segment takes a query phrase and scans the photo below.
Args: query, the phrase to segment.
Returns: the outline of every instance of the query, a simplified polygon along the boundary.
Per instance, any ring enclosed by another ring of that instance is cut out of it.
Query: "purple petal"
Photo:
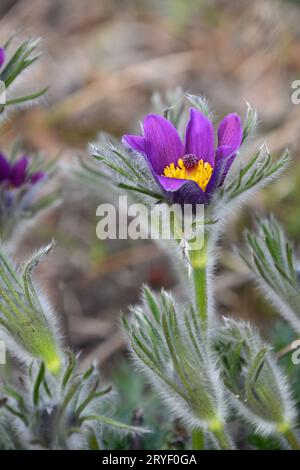
[[[213,173],[208,184],[206,188],[206,194],[211,195],[214,190],[222,185],[233,162],[236,156],[236,150],[234,147],[226,146],[219,146],[216,152],[216,161]]]
[[[6,56],[5,49],[2,47],[0,47],[0,68],[1,68],[5,61]]]
[[[214,157],[215,153],[214,146],[214,133],[213,126],[210,120],[206,117],[199,111],[192,108],[190,111],[190,118],[186,128],[185,149],[185,154],[192,154],[199,158],[197,159],[202,159],[206,162],[209,162],[213,167],[214,163]]]
[[[132,149],[140,153],[145,153],[145,139],[143,136],[129,135],[124,135],[122,138],[122,142],[125,147]]]
[[[237,114],[233,113],[226,116],[221,122],[218,129],[218,145],[221,146],[226,145],[237,149],[241,146],[243,132],[242,128],[241,119]]]
[[[26,177],[26,172],[28,164],[28,160],[26,156],[25,156],[21,158],[12,166],[10,174],[10,180],[12,184],[16,187],[20,187],[21,185],[25,183]]]
[[[1,153],[0,154],[0,181],[4,181],[5,180],[9,177],[10,171],[10,165],[8,161],[5,156]]]
[[[171,191],[175,191],[178,189],[189,180],[183,179],[166,177],[166,176],[155,175],[157,180],[164,190]]]
[[[40,171],[38,172],[37,172],[31,175],[30,180],[31,184],[34,184],[40,181],[45,178],[46,174],[44,172]]]
[[[220,169],[220,173],[222,176],[221,180],[221,184],[222,184],[232,164],[235,159],[237,152],[237,150],[233,147],[232,147],[224,145],[219,147],[218,146],[216,153],[216,166]]]
[[[190,180],[171,178],[166,177],[157,175],[157,179],[159,183],[170,199],[173,203],[186,204],[204,204],[206,201],[206,195],[198,185],[196,182]]]
[[[172,163],[177,164],[178,160],[184,153],[184,148],[178,133],[173,124],[160,115],[150,114],[145,119],[143,125],[145,140],[145,144],[146,156],[154,170],[158,174],[163,174],[164,168]]]

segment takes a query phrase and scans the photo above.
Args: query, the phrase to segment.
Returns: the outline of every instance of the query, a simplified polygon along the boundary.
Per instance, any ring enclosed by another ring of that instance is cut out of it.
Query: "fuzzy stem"
[[[293,450],[300,450],[300,444],[299,440],[297,436],[292,429],[287,429],[283,434],[286,440],[290,446]]]
[[[205,325],[207,318],[207,309],[206,286],[206,271],[205,267],[200,269],[194,269],[193,273],[194,277],[194,283],[196,302],[198,313],[203,324]]]
[[[223,427],[219,429],[212,430],[212,432],[218,442],[219,445],[222,450],[233,450],[233,448],[229,440]]]
[[[200,430],[197,429],[192,432],[192,449],[195,450],[203,450],[204,448],[204,433]]]
[[[202,324],[206,329],[207,319],[207,234],[202,246],[199,250],[190,250],[189,254],[190,256],[190,260],[193,272],[195,294],[196,308]]]
[[[200,319],[202,325],[204,329],[206,329],[207,321],[207,272],[206,274],[207,266],[207,241],[208,240],[204,239],[203,246],[198,250],[193,250],[189,251],[191,266],[192,264],[195,295],[196,309]],[[200,430],[194,430],[192,433],[192,446],[193,450],[203,450],[205,447],[204,437],[204,433]]]

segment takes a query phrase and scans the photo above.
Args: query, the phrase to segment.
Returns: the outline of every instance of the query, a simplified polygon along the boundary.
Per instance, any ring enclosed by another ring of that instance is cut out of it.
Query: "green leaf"
[[[11,99],[6,101],[5,106],[7,106],[19,104],[37,99],[38,98],[45,94],[48,90],[48,87],[45,88],[35,93],[34,93],[16,98]]]
[[[35,406],[39,403],[40,393],[40,388],[45,376],[45,366],[43,362],[41,362],[41,363],[38,374],[37,375],[36,380],[34,384],[33,393],[33,402]]]
[[[139,433],[145,433],[150,432],[150,431],[144,428],[128,425],[124,423],[115,420],[102,415],[86,415],[81,418],[82,423],[83,422],[90,421],[98,421],[110,427],[111,427],[119,429],[136,434]]]

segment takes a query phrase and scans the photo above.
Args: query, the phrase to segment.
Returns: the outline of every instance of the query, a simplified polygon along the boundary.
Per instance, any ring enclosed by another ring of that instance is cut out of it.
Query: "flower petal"
[[[0,47],[0,66],[1,68],[3,64],[4,64],[6,56],[5,51],[6,50],[2,47]]]
[[[226,145],[237,149],[241,146],[243,131],[242,127],[241,118],[237,114],[233,113],[224,117],[219,126],[218,131],[218,145],[221,146]]]
[[[192,154],[196,156],[199,160],[202,159],[206,162],[209,162],[213,167],[214,163],[214,133],[213,126],[210,120],[206,117],[199,111],[195,109],[191,108],[190,113],[190,118],[186,128],[185,147],[185,154]]]
[[[28,160],[26,156],[25,156],[21,158],[12,166],[9,178],[10,178],[10,182],[16,187],[20,187],[21,185],[25,183],[26,177],[26,172],[28,164]]]
[[[45,178],[46,174],[44,172],[40,171],[39,172],[33,173],[30,178],[30,183],[33,184],[37,183],[38,182]]]
[[[237,153],[236,148],[224,145],[217,148],[216,155],[216,161],[213,173],[208,184],[206,188],[206,194],[211,195],[214,190],[222,185],[233,162],[235,158]]]
[[[122,142],[125,147],[132,149],[140,153],[145,153],[145,139],[143,136],[131,135],[124,135],[122,138]]]
[[[166,177],[157,175],[157,179],[159,183],[170,199],[173,203],[186,204],[204,204],[206,201],[206,195],[198,185],[196,182],[190,180],[171,178]]]
[[[5,180],[9,177],[10,171],[10,165],[4,154],[0,153],[0,181],[4,181]]]
[[[164,168],[172,163],[177,164],[178,160],[184,153],[184,148],[179,135],[173,124],[160,115],[150,114],[145,117],[143,125],[145,140],[145,144],[146,155],[152,167],[157,174],[163,174]]]

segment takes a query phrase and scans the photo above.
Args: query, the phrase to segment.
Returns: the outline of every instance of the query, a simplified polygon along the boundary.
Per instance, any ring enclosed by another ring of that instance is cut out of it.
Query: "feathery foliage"
[[[258,219],[257,224],[258,232],[245,231],[245,240],[247,244],[248,252],[239,254],[251,270],[255,281],[261,289],[263,293],[267,296],[285,320],[289,322],[296,331],[300,333],[300,289],[297,271],[297,263],[292,245],[286,238],[283,230],[273,217],[267,219]]]
[[[28,371],[28,376],[21,389],[5,383],[0,388],[0,392],[2,404],[2,414],[0,414],[0,448],[13,449],[19,448],[48,449],[86,449],[97,450],[105,448],[105,432],[108,430],[117,434],[140,433],[146,430],[120,422],[113,417],[115,397],[110,386],[103,385],[98,369],[93,365],[84,372],[78,372],[78,358],[70,354],[67,364],[58,376],[54,376],[48,373],[43,362],[32,363]],[[22,436],[21,440],[18,436]]]
[[[33,92],[27,95],[23,95],[15,97],[13,93],[10,97],[10,89],[19,77],[39,59],[40,55],[38,48],[40,40],[37,38],[29,38],[24,40],[14,51],[10,52],[12,48],[14,40],[14,34],[6,43],[4,46],[5,54],[9,56],[5,61],[0,73],[0,80],[4,83],[7,95],[6,101],[0,107],[0,112],[3,112],[6,108],[34,101],[44,95],[48,88],[44,88]]]
[[[192,306],[187,305],[179,307],[174,301],[171,295],[163,290],[159,299],[145,286],[143,292],[143,306],[132,308],[130,318],[123,316],[124,327],[129,337],[132,350],[138,359],[139,364],[150,380],[161,393],[164,400],[174,414],[179,417],[194,429],[200,428],[213,432],[223,427],[227,411],[219,374],[213,353],[203,335],[201,323]]]
[[[6,248],[2,245],[0,248],[0,324],[3,330],[7,335],[8,343],[13,353],[20,357],[21,360],[30,361],[32,357],[40,358],[44,361],[46,366],[51,372],[58,373],[62,365],[62,355],[60,347],[60,335],[56,326],[56,320],[53,315],[51,309],[43,295],[39,291],[36,285],[32,280],[32,271],[44,256],[50,252],[53,247],[53,242],[46,247],[41,249],[18,270],[14,264],[6,253]]]
[[[223,326],[217,334],[216,349],[222,365],[224,383],[230,393],[231,400],[238,413],[252,425],[259,434],[283,434],[294,427],[297,419],[297,415],[290,388],[285,377],[279,368],[271,351],[271,347],[260,339],[259,335],[251,325],[245,322],[233,320],[226,318]]]

